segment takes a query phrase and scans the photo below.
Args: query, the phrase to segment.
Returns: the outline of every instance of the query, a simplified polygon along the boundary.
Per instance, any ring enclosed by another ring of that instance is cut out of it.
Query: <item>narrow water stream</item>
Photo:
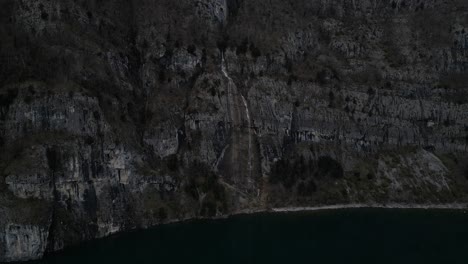
[[[233,139],[230,147],[233,152],[231,156],[233,159],[232,164],[238,164],[242,167],[245,167],[247,175],[244,175],[248,183],[252,178],[253,163],[252,156],[252,128],[251,117],[248,102],[244,96],[239,92],[233,80],[228,73],[225,59],[223,53],[221,63],[221,70],[223,74],[228,81],[227,86],[227,104],[229,121],[234,132],[233,135]],[[247,164],[243,164],[242,160],[245,154],[247,154]],[[247,153],[243,153],[245,148],[245,144],[247,148]],[[244,120],[248,122],[245,125]],[[245,173],[241,173],[238,175],[242,175]]]

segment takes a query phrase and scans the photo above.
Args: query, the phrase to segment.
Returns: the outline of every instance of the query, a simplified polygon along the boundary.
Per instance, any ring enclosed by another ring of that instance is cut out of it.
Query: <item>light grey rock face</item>
[[[12,141],[20,139],[32,134],[60,132],[72,135],[96,137],[98,133],[106,129],[106,126],[100,127],[102,124],[100,118],[102,114],[99,107],[97,99],[79,94],[75,95],[73,90],[66,94],[62,93],[49,96],[39,95],[24,95],[25,100],[18,100],[13,104],[9,106],[8,113],[5,119],[5,138]],[[43,89],[42,87],[34,88],[34,84],[30,84],[31,90],[27,90],[24,86],[25,93],[33,91],[35,94],[34,89]],[[20,97],[24,96],[20,93]]]
[[[43,148],[32,147],[28,150],[26,150],[22,157],[17,160],[18,164],[13,164],[6,170],[9,171],[5,179],[5,183],[8,187],[8,190],[12,192],[16,196],[24,199],[33,198],[42,199],[50,201],[53,200],[52,180],[49,174],[49,169],[45,158],[46,154]],[[35,160],[35,157],[40,157],[40,159]]]
[[[45,230],[40,227],[36,226],[10,225],[5,228],[4,238],[6,247],[5,255],[3,256],[3,260],[8,261],[24,261],[36,259],[42,256],[44,251],[47,244],[48,230]]]
[[[382,204],[388,203],[421,204],[466,203],[468,187],[467,147],[468,141],[468,21],[466,1],[418,0],[321,1],[163,0],[73,1],[53,0],[21,1],[5,0],[0,5],[0,166],[0,261],[38,259],[44,254],[84,241],[126,230],[151,226],[171,220],[225,215],[248,209],[357,203]]]

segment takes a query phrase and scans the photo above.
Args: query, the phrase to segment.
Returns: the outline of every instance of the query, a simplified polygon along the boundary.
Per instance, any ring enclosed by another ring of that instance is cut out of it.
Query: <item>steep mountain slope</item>
[[[179,219],[219,216],[246,210],[263,210],[274,207],[314,206],[336,204],[463,204],[467,203],[468,181],[467,150],[468,134],[468,3],[463,0],[312,0],[177,0],[36,0],[4,0],[0,5],[0,233],[0,261],[36,259],[44,254],[87,240],[134,228],[140,228]]]

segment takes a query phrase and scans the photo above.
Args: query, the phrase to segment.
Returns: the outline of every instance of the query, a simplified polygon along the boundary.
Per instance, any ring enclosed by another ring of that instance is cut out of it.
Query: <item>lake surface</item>
[[[125,263],[247,263],[325,263],[370,263],[374,264],[387,263],[436,263],[440,264],[457,263],[468,263],[468,214],[462,211],[442,210],[374,209],[345,209],[340,210],[308,212],[246,215],[219,220],[203,220],[160,226],[149,230],[137,231],[91,242],[47,257],[43,260],[35,263],[97,264],[110,263],[114,264]]]

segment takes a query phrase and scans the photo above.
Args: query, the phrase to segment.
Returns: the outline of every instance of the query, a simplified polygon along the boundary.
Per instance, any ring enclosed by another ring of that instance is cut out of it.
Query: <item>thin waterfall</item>
[[[248,123],[248,160],[249,174],[251,174],[252,168],[252,163],[251,150],[252,146],[251,131],[251,121],[248,106],[247,102],[243,95],[241,95],[243,103],[245,108],[246,116]]]
[[[242,128],[242,123],[238,121],[238,124],[236,124],[236,121],[232,112],[232,107],[239,109],[239,102],[240,104],[239,95],[242,102],[243,108],[244,106],[245,117],[247,121],[248,145],[248,163],[247,165],[249,173],[250,178],[252,171],[252,140],[251,121],[250,114],[247,101],[243,95],[238,92],[236,87],[232,79],[229,75],[227,71],[226,63],[225,61],[224,54],[222,54],[221,70],[223,74],[229,81],[227,86],[228,92],[227,91],[228,111],[230,120],[234,128],[237,125]],[[231,100],[234,103],[231,107]],[[233,96],[238,98],[232,98]]]

